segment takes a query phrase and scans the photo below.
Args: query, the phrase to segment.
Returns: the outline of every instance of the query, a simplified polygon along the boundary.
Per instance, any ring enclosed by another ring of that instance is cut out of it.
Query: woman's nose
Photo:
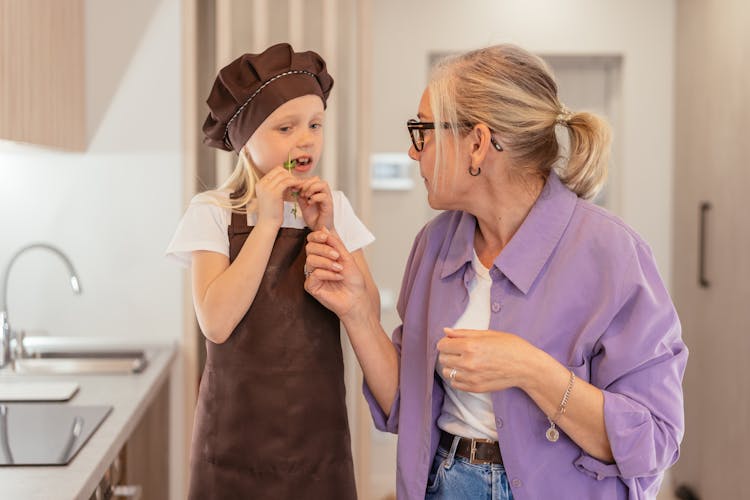
[[[419,153],[416,149],[412,143],[409,148],[408,152],[408,156],[413,160],[415,161],[419,161]]]

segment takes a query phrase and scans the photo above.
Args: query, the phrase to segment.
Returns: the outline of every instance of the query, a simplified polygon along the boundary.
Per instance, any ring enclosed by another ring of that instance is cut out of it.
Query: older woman
[[[687,358],[678,319],[647,244],[622,221],[587,200],[595,196],[605,179],[610,136],[606,124],[593,114],[569,112],[558,99],[556,85],[542,60],[519,48],[505,45],[486,48],[444,61],[436,69],[420,101],[417,116],[407,124],[413,143],[408,154],[419,163],[430,206],[443,211],[417,234],[407,265],[397,308],[402,321],[389,340],[367,295],[364,277],[336,234],[323,230],[308,236],[305,289],[341,318],[363,369],[366,393],[377,428],[398,434],[398,498],[591,499],[655,498],[665,470],[677,460],[684,425],[681,382]],[[563,137],[569,148],[560,148],[557,137]]]

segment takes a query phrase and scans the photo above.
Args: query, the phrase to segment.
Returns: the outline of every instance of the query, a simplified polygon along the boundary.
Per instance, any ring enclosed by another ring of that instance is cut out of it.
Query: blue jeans
[[[471,464],[469,460],[464,458],[455,456],[455,451],[459,438],[455,438],[451,451],[438,446],[428,478],[425,500],[514,500],[504,467],[500,464]]]

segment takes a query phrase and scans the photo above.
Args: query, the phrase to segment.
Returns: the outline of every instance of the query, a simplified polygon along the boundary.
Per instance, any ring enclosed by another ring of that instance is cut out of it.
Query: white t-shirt
[[[229,257],[229,243],[227,229],[231,221],[230,209],[217,205],[214,200],[217,195],[228,201],[230,191],[213,191],[198,194],[194,197],[182,218],[166,251],[166,256],[184,266],[189,268],[193,251],[204,250],[220,253]],[[348,251],[352,252],[362,248],[376,239],[355,214],[349,201],[341,191],[332,191],[334,214],[334,226]],[[306,227],[300,211],[296,217],[292,212],[294,202],[284,202],[284,220],[281,227],[298,228],[302,229]],[[248,226],[255,226],[257,219],[257,213],[248,213]]]
[[[476,393],[463,391],[452,388],[448,380],[442,375],[442,365],[438,360],[437,367],[437,372],[444,381],[445,396],[441,414],[438,419],[438,427],[452,434],[464,437],[497,440],[497,434],[494,411],[489,393]],[[469,297],[467,308],[452,328],[457,329],[472,329],[485,330],[489,327],[491,312],[490,303],[492,280],[488,269],[483,265],[474,251],[471,265],[476,273],[468,285]]]

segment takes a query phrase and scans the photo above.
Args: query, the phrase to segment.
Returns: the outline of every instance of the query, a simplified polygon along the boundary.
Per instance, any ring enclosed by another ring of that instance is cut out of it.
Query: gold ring
[[[309,277],[311,273],[313,272],[308,270],[306,264],[303,267],[303,271],[305,278]]]
[[[454,367],[449,374],[449,379],[451,380],[455,380],[455,378],[457,371]]]

